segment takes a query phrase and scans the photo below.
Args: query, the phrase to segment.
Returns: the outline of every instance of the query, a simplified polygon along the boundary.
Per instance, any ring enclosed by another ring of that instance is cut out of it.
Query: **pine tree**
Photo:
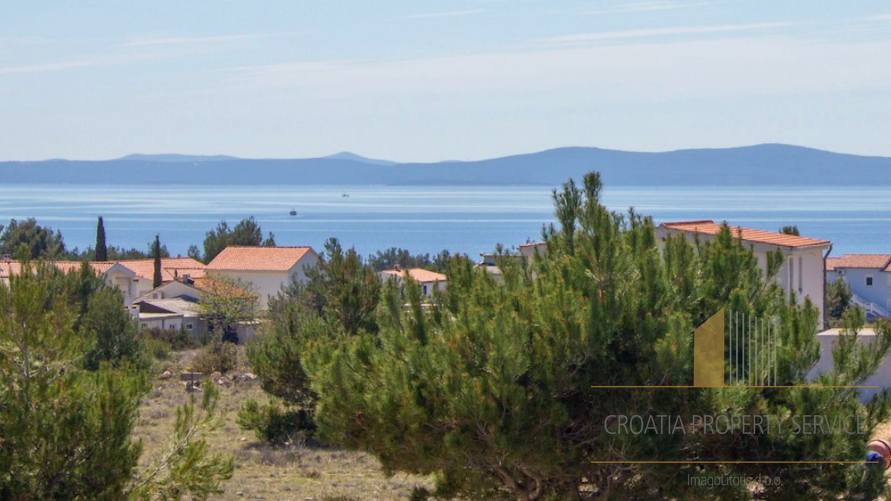
[[[103,219],[101,215],[98,218],[96,238],[95,257],[95,261],[108,261],[108,253],[106,245],[106,238]]]
[[[141,399],[151,387],[143,370],[126,363],[119,350],[104,359],[110,362],[117,357],[118,367],[103,362],[93,370],[84,370],[82,362],[90,345],[82,333],[93,329],[90,318],[109,319],[122,310],[119,303],[96,297],[107,289],[90,287],[77,271],[63,276],[53,266],[23,262],[21,271],[9,277],[8,285],[0,282],[0,429],[0,499],[14,501],[41,499],[118,501],[180,500],[188,495],[196,499],[206,499],[209,493],[220,492],[220,481],[231,477],[234,466],[231,459],[209,453],[203,435],[213,427],[216,398],[212,384],[199,405],[193,401],[177,410],[177,421],[171,450],[147,469],[137,468],[142,444],[132,438]],[[80,332],[77,327],[81,300],[89,304]]]
[[[547,249],[529,266],[515,259],[502,258],[503,287],[464,258],[449,261],[449,288],[425,309],[416,283],[384,287],[373,315],[358,324],[344,322],[343,308],[327,302],[319,315],[291,317],[292,328],[276,337],[283,343],[267,350],[291,361],[297,352],[307,377],[289,381],[277,372],[295,367],[280,360],[267,368],[278,378],[272,389],[286,395],[289,385],[308,385],[316,402],[316,417],[322,438],[375,454],[387,470],[437,475],[437,495],[483,499],[576,499],[589,492],[601,499],[728,499],[750,496],[748,483],[710,488],[689,484],[688,475],[772,477],[780,483],[757,485],[759,499],[812,500],[859,496],[871,500],[880,485],[880,475],[866,475],[862,464],[777,464],[767,461],[862,461],[871,430],[890,416],[888,390],[864,406],[854,390],[835,387],[862,384],[891,348],[891,325],[876,323],[876,340],[861,347],[855,334],[863,320],[848,313],[848,327],[834,352],[835,368],[816,379],[826,389],[800,387],[820,356],[815,333],[818,311],[808,300],[803,307],[766,280],[752,251],[725,226],[714,240],[690,242],[677,235],[659,244],[652,220],[631,212],[623,216],[600,205],[600,177],[592,172],[580,187],[568,182],[555,196],[559,225],[543,232]],[[665,389],[648,386],[691,386],[693,329],[722,307],[778,321],[778,378],[789,388]],[[617,415],[682,415],[688,424],[695,415],[775,416],[784,425],[767,432],[745,433],[739,426],[726,433],[609,433],[605,426]],[[865,426],[815,435],[793,434],[793,418],[808,415],[833,419],[856,415]],[[767,258],[767,276],[779,270],[783,257],[775,253]],[[729,461],[721,464],[655,464],[649,461]],[[353,284],[352,297],[363,288],[361,280]],[[335,292],[348,281],[335,278]],[[641,388],[605,388],[601,386],[646,386]]]
[[[161,267],[161,248],[159,239],[159,235],[156,235],[153,248],[154,269],[153,276],[153,288],[159,287],[163,282]]]

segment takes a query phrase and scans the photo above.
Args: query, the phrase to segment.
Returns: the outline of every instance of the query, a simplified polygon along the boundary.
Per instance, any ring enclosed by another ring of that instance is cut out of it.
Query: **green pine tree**
[[[320,310],[299,312],[274,320],[279,330],[264,348],[264,386],[281,397],[312,398],[322,438],[377,455],[386,470],[436,475],[438,496],[478,499],[661,499],[745,499],[755,487],[761,499],[810,500],[876,496],[881,478],[859,464],[776,464],[765,461],[861,461],[873,428],[890,416],[887,390],[864,406],[851,388],[798,388],[820,356],[815,333],[818,311],[808,300],[801,306],[764,277],[751,250],[726,227],[712,240],[689,242],[678,236],[658,243],[652,220],[632,212],[618,215],[602,206],[600,177],[592,172],[579,187],[570,181],[554,196],[559,224],[543,232],[547,249],[529,265],[506,257],[499,260],[504,286],[464,258],[450,260],[448,289],[425,308],[417,284],[379,286],[362,280],[364,271],[328,273]],[[717,389],[602,388],[598,386],[684,386],[692,384],[692,337],[695,328],[722,307],[778,322],[778,375],[783,389]],[[694,415],[774,416],[784,426],[748,434],[739,426],[726,433],[608,433],[604,425],[615,415],[682,415],[688,424]],[[855,336],[862,319],[851,315],[835,354],[835,368],[816,380],[826,386],[858,385],[874,372],[891,346],[891,326],[878,322],[876,340],[861,347]],[[862,429],[806,435],[792,433],[793,418],[806,415],[861,418]],[[716,489],[688,484],[687,475],[769,476],[780,480],[779,485],[728,485]],[[756,461],[762,464],[649,464],[653,461]],[[767,277],[779,271],[783,256],[775,252],[767,258]]]

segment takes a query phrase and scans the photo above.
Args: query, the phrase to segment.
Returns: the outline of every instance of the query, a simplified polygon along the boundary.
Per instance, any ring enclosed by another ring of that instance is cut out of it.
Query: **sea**
[[[231,225],[252,215],[266,233],[272,231],[277,245],[308,245],[320,250],[331,236],[365,256],[392,247],[405,248],[415,254],[445,251],[465,253],[475,258],[501,244],[508,248],[540,239],[543,226],[555,222],[551,186],[244,186],[0,184],[0,226],[12,219],[36,218],[39,224],[62,232],[67,248],[94,246],[97,217],[103,215],[108,245],[146,249],[157,233],[172,255],[185,255],[190,245],[201,247],[205,234],[224,220]],[[666,187],[614,186],[603,189],[602,202],[611,209],[624,213],[632,206],[637,213],[652,216],[656,222],[709,219],[752,228],[775,231],[786,225],[798,225],[801,235],[833,241],[832,256],[847,253],[891,253],[891,187]]]

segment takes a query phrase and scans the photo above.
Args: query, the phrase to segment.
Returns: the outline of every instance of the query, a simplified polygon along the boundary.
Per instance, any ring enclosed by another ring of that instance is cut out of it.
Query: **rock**
[[[257,379],[257,376],[253,374],[248,372],[249,373],[244,373],[243,377],[245,380],[252,381]]]
[[[197,384],[189,383],[191,384],[187,384],[186,389],[187,392],[196,392],[201,391],[199,385]]]
[[[202,373],[198,372],[191,372],[187,371],[181,373],[181,380],[186,381],[198,381],[202,378]]]
[[[235,493],[237,494],[235,495],[240,496],[244,496],[244,493],[240,491],[239,491]]]
[[[241,437],[239,440],[242,442],[246,442],[247,440],[247,438],[245,437]]]
[[[210,378],[213,380],[218,380],[222,375],[219,371],[215,371],[210,374]]]
[[[223,386],[227,386],[227,387],[231,385],[231,383],[228,379],[220,377],[216,381],[217,385]]]
[[[168,370],[165,370],[159,377],[159,379],[166,380],[166,379],[170,379],[172,377],[172,373]]]

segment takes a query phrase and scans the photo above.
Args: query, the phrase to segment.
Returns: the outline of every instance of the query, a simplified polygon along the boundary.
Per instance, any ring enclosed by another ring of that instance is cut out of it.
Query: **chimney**
[[[183,274],[182,277],[182,283],[190,285],[194,283],[194,282],[191,277],[190,274]]]
[[[400,265],[398,264],[396,264],[394,269],[395,269],[396,272],[400,272],[401,270]]]
[[[3,261],[5,262],[9,262],[11,259],[11,255],[9,254],[3,254]]]

